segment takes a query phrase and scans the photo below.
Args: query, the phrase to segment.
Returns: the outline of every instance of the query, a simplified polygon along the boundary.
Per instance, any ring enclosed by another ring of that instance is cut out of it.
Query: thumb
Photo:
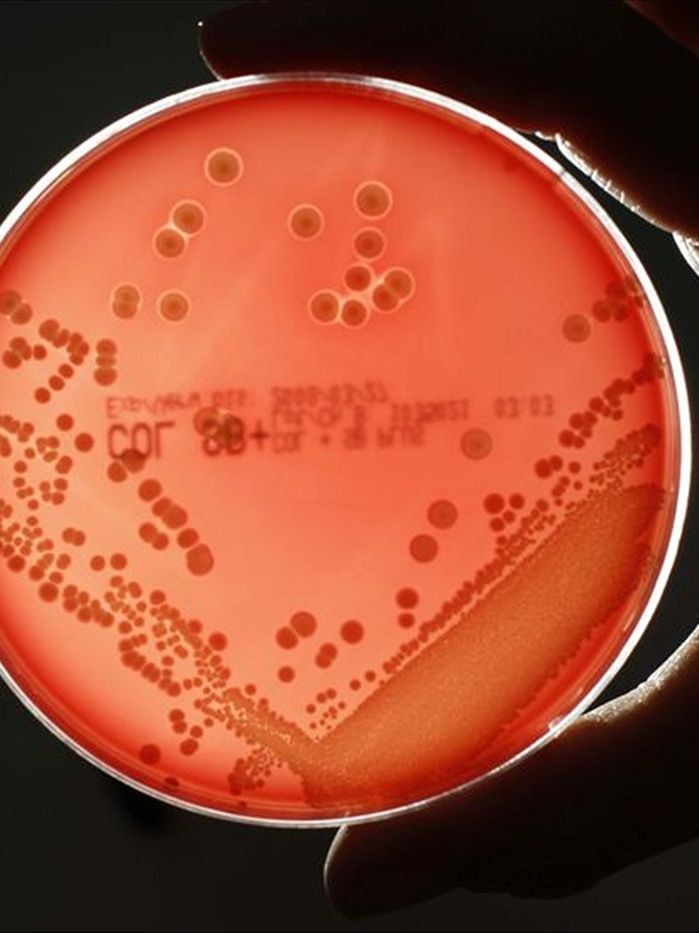
[[[699,62],[693,53],[625,4],[614,2],[592,4],[578,0],[554,4],[537,0],[471,0],[467,3],[436,0],[396,3],[389,0],[275,0],[239,3],[203,23],[199,43],[208,66],[219,76],[298,70],[340,71],[382,76],[416,83],[461,99],[517,127],[563,137],[596,171],[597,177],[657,223],[691,237],[699,238],[699,189],[696,184],[696,166],[699,161],[699,136],[694,131]],[[689,10],[684,20],[696,21]]]
[[[347,828],[339,833],[326,863],[326,885],[331,898],[346,915],[358,915],[401,906],[462,885],[477,891],[504,891],[524,896],[553,897],[578,891],[610,873],[699,834],[699,805],[696,799],[696,775],[699,764],[699,750],[694,739],[699,713],[699,634],[695,633],[646,684],[583,717],[557,740],[528,761],[435,806],[392,822]]]

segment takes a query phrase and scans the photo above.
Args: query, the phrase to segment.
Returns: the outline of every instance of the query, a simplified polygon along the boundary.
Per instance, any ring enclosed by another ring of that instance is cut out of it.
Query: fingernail
[[[207,65],[217,77],[228,77],[235,73],[242,74],[249,70],[247,56],[249,52],[260,45],[260,19],[264,20],[267,10],[264,4],[253,3],[249,0],[242,0],[234,6],[215,13],[199,23],[199,45],[200,53]]]
[[[686,261],[697,275],[699,275],[699,241],[690,239],[682,236],[678,234],[674,234],[675,241],[679,249]]]

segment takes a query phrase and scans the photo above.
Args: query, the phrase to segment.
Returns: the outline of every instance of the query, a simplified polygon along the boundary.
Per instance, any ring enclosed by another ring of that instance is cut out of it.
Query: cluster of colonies
[[[93,371],[93,378],[100,386],[108,386],[114,383],[117,377],[117,345],[111,338],[99,339],[96,345],[96,350],[95,367]]]
[[[157,551],[164,551],[169,548],[171,541],[170,534],[177,531],[176,544],[185,551],[185,560],[188,571],[196,576],[206,575],[213,569],[214,559],[211,549],[207,544],[201,541],[199,532],[194,527],[187,527],[189,517],[187,511],[179,504],[166,495],[162,495],[163,490],[160,482],[153,478],[146,478],[138,485],[138,497],[144,503],[150,504],[152,514],[161,524],[161,529],[151,521],[142,522],[138,529],[139,539]],[[147,460],[146,456],[135,448],[128,448],[119,457],[112,460],[107,469],[107,478],[115,483],[123,483],[131,475],[141,472]]]
[[[187,568],[193,575],[200,576],[208,574],[214,567],[214,559],[211,550],[200,538],[199,532],[191,527],[186,527],[188,522],[188,513],[183,507],[168,497],[162,495],[162,486],[156,479],[146,479],[138,486],[138,495],[143,502],[152,503],[151,512],[170,532],[178,532],[176,540],[179,547],[184,549]],[[139,528],[139,537],[157,550],[165,550],[169,544],[168,534],[159,530],[152,522],[144,522]]]
[[[386,237],[378,227],[364,227],[355,234],[353,242],[354,253],[358,261],[350,264],[343,273],[343,291],[325,288],[314,293],[308,303],[308,310],[313,322],[325,325],[338,323],[350,328],[358,328],[368,323],[372,311],[386,313],[397,311],[415,293],[415,278],[407,268],[391,267],[380,272],[371,266],[385,254],[387,246]],[[356,189],[353,201],[355,210],[362,218],[377,221],[387,216],[393,204],[392,192],[383,182],[367,180]],[[322,211],[313,204],[299,204],[290,212],[287,223],[290,232],[297,240],[313,240],[322,233],[325,223]]]
[[[123,320],[127,320],[135,316],[142,306],[143,297],[140,291],[135,285],[126,283],[116,287],[111,294],[110,303],[111,310],[114,316]]]
[[[310,612],[303,610],[299,610],[290,617],[288,624],[281,627],[277,630],[275,638],[277,645],[285,651],[290,651],[296,648],[301,640],[311,640],[318,630],[318,623],[316,617]],[[356,645],[364,639],[364,627],[359,621],[352,619],[341,624],[339,631],[340,639],[347,645]],[[326,640],[317,649],[314,656],[314,662],[318,668],[325,669],[330,668],[337,658],[339,651],[336,643]],[[280,681],[288,683],[295,679],[296,673],[294,668],[284,665],[277,670]]]
[[[292,614],[288,623],[277,630],[275,638],[278,645],[285,651],[292,651],[303,641],[310,639],[318,630],[318,621],[312,613],[303,610]],[[471,428],[461,436],[461,449],[469,459],[482,460],[491,452],[493,444],[489,433],[479,428]],[[458,509],[454,503],[444,498],[433,502],[428,508],[426,514],[427,520],[434,529],[444,531],[454,527],[458,518]],[[413,588],[404,587],[396,593],[396,603],[398,607],[397,624],[403,628],[410,628],[415,625],[416,619],[413,611],[419,603],[419,594]],[[428,562],[436,557],[439,547],[436,537],[431,534],[418,534],[409,542],[409,552],[415,561]],[[340,641],[348,645],[360,644],[364,637],[364,626],[359,621],[352,619],[341,624],[339,632]],[[315,652],[314,662],[317,667],[324,669],[330,668],[339,654],[338,643],[325,640]],[[328,729],[346,705],[341,702],[327,707],[320,719],[311,721],[308,726],[313,729],[323,725]],[[314,715],[318,707],[335,698],[336,693],[333,688],[319,692],[314,702],[307,704],[306,710],[309,715]],[[376,683],[377,677],[373,670],[367,670],[361,678],[353,678],[349,683],[350,690],[357,692],[364,683],[371,685]],[[288,683],[296,678],[296,670],[288,664],[278,668],[278,680]]]
[[[47,384],[39,386],[34,392],[34,400],[41,404],[47,404],[51,399],[53,393],[60,392],[82,364],[89,350],[89,345],[80,332],[70,332],[67,328],[61,327],[58,321],[47,319],[40,324],[39,333],[42,343],[31,344],[23,337],[12,337],[2,355],[2,362],[8,369],[17,369],[31,361],[39,362],[45,360],[48,355],[47,344],[65,353],[68,357],[68,361],[61,363],[49,378]],[[5,292],[3,297],[9,294],[17,294]]]
[[[596,428],[602,419],[621,420],[624,416],[624,397],[633,395],[640,387],[663,375],[663,362],[656,354],[650,353],[645,356],[641,366],[633,372],[629,378],[615,378],[603,390],[601,394],[591,398],[586,407],[571,414],[568,421],[568,427],[560,432],[558,440],[561,447],[580,449],[584,447],[593,436]],[[547,478],[550,472],[545,461],[536,461],[535,470],[542,478]]]
[[[22,422],[7,414],[0,417],[0,456],[7,458],[14,457],[12,466],[14,475],[12,483],[15,498],[25,502],[28,512],[35,513],[41,509],[41,504],[58,507],[64,504],[69,487],[67,476],[73,468],[73,459],[61,451],[63,445],[58,435],[39,435],[31,422]],[[11,571],[15,573],[26,571],[30,580],[37,584],[37,595],[44,601],[50,602],[57,598],[64,575],[72,560],[69,553],[58,549],[54,540],[45,535],[37,514],[29,514],[24,521],[9,521],[15,511],[7,501],[0,500],[0,538],[3,542],[2,555]],[[63,530],[62,539],[67,544],[82,543],[85,535],[69,526]],[[86,446],[85,438],[91,439],[90,435],[80,435],[74,439],[78,451]],[[35,475],[38,471],[45,476],[55,472],[53,477],[37,480]]]
[[[193,200],[181,200],[172,207],[167,222],[156,231],[152,243],[156,255],[162,259],[173,260],[184,255],[191,239],[201,233],[206,223],[206,213],[202,204]],[[227,187],[238,181],[243,174],[243,160],[236,151],[228,148],[217,148],[206,156],[203,167],[204,173],[209,182],[218,187]],[[112,314],[123,321],[134,317],[143,306],[143,295],[138,286],[132,283],[122,283],[112,290],[109,303]],[[168,289],[159,296],[156,303],[157,312],[164,321],[174,323],[184,320],[190,312],[191,304],[189,297],[180,289]]]
[[[460,450],[469,459],[479,461],[488,457],[493,450],[493,440],[489,432],[481,428],[474,427],[463,432],[459,440]],[[444,531],[453,527],[456,523],[459,514],[457,506],[451,500],[441,499],[433,502],[427,510],[427,520],[434,529]],[[412,559],[419,563],[429,563],[435,559],[439,552],[439,541],[433,533],[422,532],[412,537],[408,544],[408,551]],[[396,594],[396,603],[400,611],[397,618],[398,625],[404,628],[411,628],[415,623],[415,615],[410,611],[417,607],[420,595],[410,587],[403,587]]]
[[[125,283],[118,286],[113,290],[110,300],[111,311],[118,318],[125,320],[133,318],[143,305],[143,297],[138,287],[130,283]],[[161,294],[157,301],[157,312],[163,320],[172,323],[176,323],[183,320],[188,316],[190,309],[190,299],[183,291],[176,289],[169,289]]]
[[[337,641],[323,641],[314,653],[314,663],[318,668],[327,669],[331,667],[339,655],[339,643],[347,647],[358,645],[363,641],[365,634],[364,624],[355,619],[349,619],[340,624]],[[305,610],[299,610],[291,615],[287,624],[278,629],[275,637],[277,645],[284,651],[292,651],[304,641],[312,639],[319,631],[318,619],[311,613]],[[341,712],[345,710],[346,704],[343,700],[336,704],[332,702],[337,698],[337,691],[330,687],[317,693],[313,700],[306,705],[305,710],[310,719],[307,725],[311,731],[324,727],[328,731]],[[285,665],[279,668],[278,677],[284,684],[294,680],[296,675],[294,668]],[[237,763],[237,781],[240,780],[241,771],[247,768],[257,769],[257,758],[247,762],[240,758]],[[370,684],[376,681],[375,671],[367,671],[364,676],[366,682]],[[353,679],[350,686],[351,690],[358,690],[362,683],[357,679]],[[322,711],[318,708],[330,704]]]
[[[598,323],[606,323],[613,320],[619,322],[623,322],[635,311],[644,304],[644,300],[635,279],[631,276],[626,276],[623,282],[612,282],[605,288],[606,298],[595,301],[592,307],[592,316]],[[571,342],[578,343],[585,341],[591,336],[592,328],[589,316],[575,312],[564,319],[562,329],[564,337]]]
[[[346,703],[340,699],[337,703],[337,692],[333,687],[326,690],[320,691],[315,695],[314,700],[306,705],[305,710],[309,717],[317,717],[308,722],[309,729],[313,731],[324,727],[326,732],[331,730],[334,723],[346,708]]]
[[[201,232],[205,224],[205,213],[201,203],[185,200],[178,203],[172,208],[169,218],[169,223],[159,228],[153,239],[153,246],[157,255],[166,259],[173,259],[182,255],[186,250],[189,240]]]
[[[11,573],[25,572],[36,585],[37,597],[46,603],[60,602],[64,611],[83,623],[95,623],[106,629],[115,628],[122,637],[117,647],[123,664],[174,697],[184,691],[203,687],[206,678],[216,686],[224,686],[230,674],[222,665],[219,653],[227,645],[223,633],[213,633],[204,647],[195,637],[202,624],[192,619],[186,626],[186,639],[177,631],[183,624],[179,613],[165,604],[165,594],[154,589],[147,602],[140,584],[116,574],[109,578],[108,588],[100,595],[64,577],[74,560],[74,554],[85,548],[89,538],[83,529],[70,525],[64,526],[55,540],[46,533],[36,513],[45,505],[63,507],[69,487],[67,476],[75,466],[72,458],[63,451],[68,443],[80,454],[89,454],[94,448],[94,438],[88,432],[76,430],[73,415],[64,412],[56,417],[57,434],[39,435],[33,423],[20,421],[7,414],[0,416],[0,457],[13,458],[13,496],[30,512],[23,521],[13,519],[15,508],[5,500],[0,501],[0,553]],[[145,480],[139,488],[139,497],[145,501],[155,501],[153,508],[169,527],[179,526],[186,517],[183,509],[159,495],[159,487],[155,480]],[[197,534],[192,528],[182,530],[188,537],[187,565],[197,575],[208,572],[213,562],[208,547],[196,544]],[[85,564],[97,575],[106,570],[123,571],[129,562],[125,553],[115,553],[107,558],[100,554],[89,555]],[[205,675],[178,681],[172,673],[177,659],[188,658],[194,644],[198,670]],[[180,748],[182,755],[193,754],[197,748],[196,737],[205,725],[211,727],[215,721],[208,717],[204,723],[193,726]],[[160,758],[160,750],[151,744],[141,749],[141,761],[153,764]],[[123,456],[130,472],[139,471],[145,461],[141,455]],[[109,478],[120,482],[127,473],[122,462],[112,463]],[[156,636],[156,648],[161,654],[158,663],[148,658],[143,649]],[[155,618],[150,637],[144,630],[146,612]],[[46,477],[47,472],[57,474],[52,478],[34,477],[38,470]],[[173,619],[175,624],[166,629],[163,619]],[[175,786],[177,779],[169,779],[169,786]]]
[[[456,523],[458,516],[457,507],[451,502],[447,500],[438,500],[431,504],[427,512],[428,521],[435,529],[446,530],[450,528]],[[438,540],[431,534],[421,533],[410,539],[409,546],[409,553],[414,560],[421,563],[431,562],[437,555],[439,550]]]
[[[558,523],[557,508],[569,513],[580,507],[581,499],[565,502],[564,495],[569,486],[579,491],[584,485],[578,478],[582,465],[574,459],[568,462],[565,476],[563,458],[554,455],[534,461],[534,472],[543,480],[554,480],[548,496],[542,496],[527,509],[524,496],[517,492],[509,493],[492,492],[483,499],[483,507],[496,538],[495,557],[478,570],[473,578],[465,580],[435,615],[420,623],[417,636],[402,644],[397,652],[383,663],[384,674],[391,676],[452,620],[462,618],[466,606],[481,595],[539,541],[541,534]],[[587,480],[592,495],[595,489],[620,489],[623,484],[623,476],[632,469],[641,467],[649,454],[657,448],[663,438],[656,424],[649,423],[639,430],[633,430],[617,441],[614,448],[593,465]],[[419,594],[412,587],[404,587],[397,591],[395,598],[400,609],[413,609],[419,603]],[[644,382],[663,377],[663,368],[657,356],[648,355],[644,364]]]
[[[618,378],[611,381],[600,394],[591,398],[585,409],[571,413],[568,420],[569,427],[559,433],[559,444],[565,448],[584,448],[592,437],[601,419],[621,420],[624,416],[624,397],[632,394],[641,386],[663,376],[663,362],[654,354],[647,354],[642,364],[628,379]],[[581,477],[583,467],[579,459],[565,461],[558,453],[536,459],[532,465],[535,475],[541,480],[549,483],[548,498],[540,498],[523,529],[529,531],[529,524],[548,512],[551,507],[563,507],[567,510],[575,508],[574,501],[565,502],[565,497],[572,490],[579,493],[585,485]],[[483,508],[489,519],[490,528],[495,533],[498,549],[503,548],[509,540],[504,532],[517,521],[517,514],[525,505],[524,497],[516,492],[509,495],[493,492],[484,497]],[[605,486],[616,481],[628,468],[617,464],[614,468],[604,469],[604,462],[593,463],[593,472],[586,478],[590,486]],[[646,442],[658,429],[648,425],[641,433],[633,432],[628,436],[638,449],[632,465],[640,467],[649,449]],[[625,451],[629,441],[623,438],[619,443]]]
[[[11,321],[14,325],[23,325],[29,322],[33,316],[33,308],[26,302],[25,302],[19,292],[12,290],[8,290],[0,293],[0,314]]]

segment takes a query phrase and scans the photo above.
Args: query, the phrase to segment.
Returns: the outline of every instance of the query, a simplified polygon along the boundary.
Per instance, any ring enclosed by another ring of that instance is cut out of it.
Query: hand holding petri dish
[[[592,703],[643,633],[666,581],[684,518],[689,464],[687,399],[677,352],[657,295],[629,245],[596,203],[552,160],[497,121],[447,98],[392,81],[342,76],[287,75],[223,81],[168,98],[117,123],[74,152],[31,192],[0,230],[1,391],[0,448],[5,475],[0,513],[0,658],[7,680],[50,727],[100,767],[163,799],[210,814],[284,825],[352,823],[404,811],[501,769],[537,749]]]

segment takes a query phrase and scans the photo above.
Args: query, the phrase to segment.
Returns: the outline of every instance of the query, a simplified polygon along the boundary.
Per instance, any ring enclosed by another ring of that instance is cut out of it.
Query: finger
[[[634,203],[660,224],[693,237],[699,236],[699,187],[696,183],[696,167],[699,162],[699,135],[694,132],[699,60],[626,5],[614,2],[556,4],[518,0],[495,2],[413,2],[402,5],[385,0],[287,0],[240,4],[204,22],[200,36],[202,54],[218,76],[275,71],[324,70],[386,76],[429,87],[463,100],[522,129],[561,135]]]
[[[695,637],[645,687],[584,717],[555,742],[521,766],[505,772],[439,804],[399,820],[345,829],[338,836],[326,864],[326,887],[337,907],[347,915],[356,916],[402,906],[462,885],[477,891],[504,891],[522,896],[555,897],[582,890],[613,871],[693,837],[699,830],[695,780],[699,757],[688,716],[694,716],[699,668],[699,639]]]
[[[667,34],[696,53],[699,52],[699,4],[694,0],[628,0],[629,5],[653,22]]]

